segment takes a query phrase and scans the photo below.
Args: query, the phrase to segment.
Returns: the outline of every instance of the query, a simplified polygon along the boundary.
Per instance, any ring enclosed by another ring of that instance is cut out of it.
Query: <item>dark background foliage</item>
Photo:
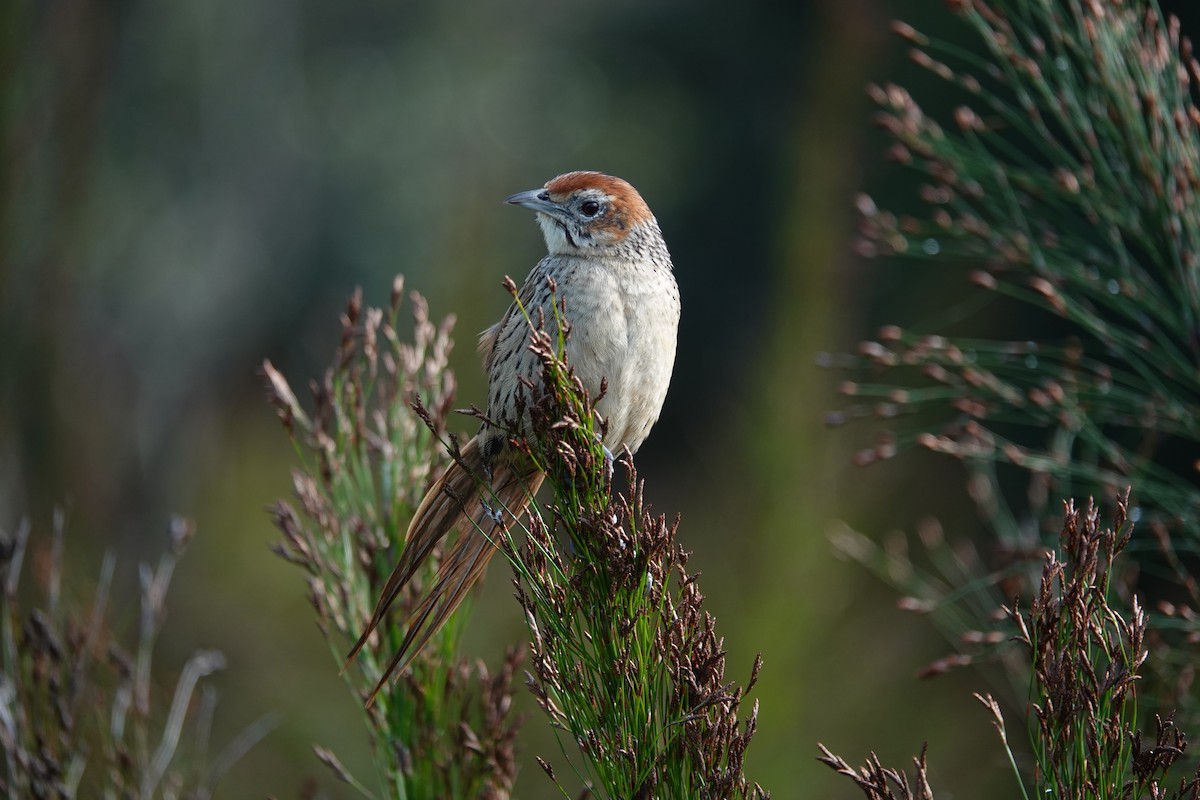
[[[472,338],[504,310],[503,274],[521,278],[543,249],[531,219],[498,201],[571,168],[598,168],[631,179],[656,211],[674,255],[684,302],[679,361],[663,418],[638,459],[659,510],[684,513],[682,531],[735,665],[763,652],[760,729],[746,770],[781,798],[828,791],[837,781],[812,759],[818,738],[848,755],[888,741],[895,762],[930,739],[935,784],[984,797],[988,770],[1007,797],[1003,757],[965,688],[983,688],[977,674],[915,684],[914,671],[943,649],[929,629],[895,609],[889,591],[833,556],[824,534],[838,516],[869,531],[908,526],[931,512],[962,529],[976,524],[955,464],[919,453],[865,472],[847,466],[863,430],[834,435],[820,427],[834,377],[813,367],[818,351],[843,348],[882,322],[916,323],[966,290],[966,271],[928,271],[854,259],[849,248],[855,190],[867,185],[881,201],[913,195],[883,160],[863,89],[868,79],[930,85],[886,28],[893,15],[952,39],[959,33],[941,4],[918,0],[809,0],[802,2],[433,3],[189,0],[174,3],[15,0],[0,7],[0,527],[11,530],[23,514],[44,532],[56,503],[67,508],[76,574],[92,575],[105,549],[119,553],[130,621],[136,616],[133,562],[156,554],[171,511],[194,517],[200,531],[180,569],[163,647],[177,663],[198,645],[227,653],[217,726],[231,733],[273,707],[285,722],[228,776],[224,796],[294,795],[311,774],[328,782],[307,746],[317,738],[351,763],[364,746],[356,715],[315,631],[298,576],[266,549],[274,535],[264,505],[287,490],[291,452],[261,394],[254,367],[267,356],[298,384],[329,359],[344,298],[360,283],[375,304],[384,303],[395,271],[429,297],[433,316],[458,315],[460,402],[483,397]],[[493,660],[523,629],[502,569],[494,569],[467,648]],[[554,745],[533,720],[520,796],[551,796],[531,755]],[[1168,4],[1194,33],[1200,12],[1181,0]]]

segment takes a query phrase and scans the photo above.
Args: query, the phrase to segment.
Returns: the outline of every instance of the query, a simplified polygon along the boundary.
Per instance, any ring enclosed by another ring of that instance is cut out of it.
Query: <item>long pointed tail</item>
[[[343,670],[353,661],[398,595],[446,534],[453,530],[458,532],[457,540],[444,555],[434,585],[414,610],[405,639],[389,663],[367,702],[369,706],[394,671],[405,668],[444,624],[472,587],[485,574],[487,565],[495,550],[494,543],[520,515],[540,486],[544,476],[541,472],[519,471],[505,461],[495,463],[489,489],[481,489],[485,471],[477,437],[461,448],[461,463],[456,461],[425,495],[409,526],[400,560],[386,582],[371,619],[347,658]]]

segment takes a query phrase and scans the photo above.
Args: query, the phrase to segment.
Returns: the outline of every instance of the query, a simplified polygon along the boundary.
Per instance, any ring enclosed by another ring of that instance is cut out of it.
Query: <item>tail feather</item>
[[[472,439],[461,451],[461,463],[456,461],[425,495],[410,524],[401,558],[386,582],[371,619],[347,657],[343,671],[361,650],[401,591],[447,533],[457,530],[457,540],[443,557],[435,583],[413,612],[405,638],[368,699],[370,704],[394,671],[404,669],[442,626],[486,571],[487,564],[495,551],[495,542],[520,515],[544,478],[543,473],[517,469],[507,462],[497,463],[490,477],[490,488],[481,488],[485,470],[477,439]]]

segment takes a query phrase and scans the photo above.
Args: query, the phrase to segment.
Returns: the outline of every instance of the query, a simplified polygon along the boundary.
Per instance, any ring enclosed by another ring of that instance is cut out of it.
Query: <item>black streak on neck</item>
[[[559,220],[555,220],[555,222],[562,230],[568,242],[572,248],[579,249],[577,244],[573,238],[567,226]]]

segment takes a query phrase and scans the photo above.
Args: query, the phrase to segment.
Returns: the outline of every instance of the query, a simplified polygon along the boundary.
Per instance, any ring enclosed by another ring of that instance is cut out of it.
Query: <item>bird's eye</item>
[[[591,200],[583,202],[580,208],[581,212],[588,217],[594,217],[600,211],[600,205],[597,201]]]

